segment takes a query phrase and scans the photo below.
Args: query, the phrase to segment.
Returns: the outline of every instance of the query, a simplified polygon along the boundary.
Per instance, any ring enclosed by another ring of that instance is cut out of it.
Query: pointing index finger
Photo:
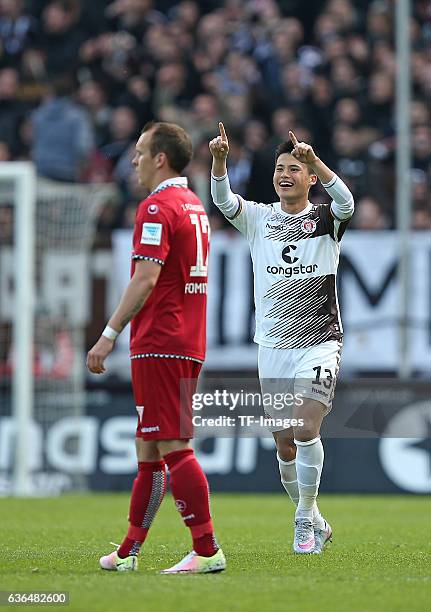
[[[289,135],[292,142],[295,147],[297,146],[298,142],[298,141],[293,131],[289,131]]]
[[[219,122],[219,126],[220,134],[222,138],[223,141],[227,141],[227,137],[226,132],[224,126],[222,122]]]

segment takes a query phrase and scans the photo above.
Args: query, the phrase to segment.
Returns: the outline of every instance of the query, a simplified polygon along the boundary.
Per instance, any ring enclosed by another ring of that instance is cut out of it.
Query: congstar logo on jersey
[[[293,251],[297,250],[297,246],[296,245],[288,245],[283,249],[282,254],[282,258],[286,263],[291,264],[297,262],[299,258],[295,256],[290,254],[292,250]]]
[[[267,266],[266,270],[269,274],[276,275],[283,275],[289,278],[295,275],[305,274],[309,274],[313,273],[318,269],[318,265],[316,264],[305,265],[301,264],[301,265],[291,267],[275,266]]]
[[[284,266],[267,266],[267,272],[270,274],[279,275],[283,275],[289,278],[295,275],[314,273],[318,268],[318,264],[308,264],[310,265],[298,264],[300,265],[286,267]],[[288,264],[293,264],[299,261],[299,257],[294,255],[294,251],[296,251],[297,247],[296,245],[287,245],[283,250],[281,254],[282,260]]]

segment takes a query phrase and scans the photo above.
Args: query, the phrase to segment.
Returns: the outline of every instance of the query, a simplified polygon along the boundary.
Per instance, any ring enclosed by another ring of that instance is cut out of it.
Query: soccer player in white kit
[[[228,220],[248,239],[253,263],[256,316],[255,342],[259,345],[258,368],[262,389],[268,380],[291,386],[300,399],[291,409],[291,416],[299,421],[297,426],[282,429],[272,428],[276,446],[282,484],[296,507],[293,549],[298,553],[321,553],[333,530],[320,513],[316,502],[324,458],[320,432],[323,417],[330,411],[339,367],[342,333],[336,289],[336,275],[339,259],[340,241],[354,210],[353,196],[342,180],[320,160],[310,145],[300,141],[290,132],[291,142],[284,142],[276,150],[273,184],[280,201],[269,204],[261,204],[246,200],[231,191],[226,167],[229,145],[224,126],[219,123],[220,134],[209,143],[212,156],[211,191],[214,202]],[[315,205],[308,201],[309,190],[319,179],[332,200],[329,205]],[[266,417],[279,417],[274,409],[265,406]]]

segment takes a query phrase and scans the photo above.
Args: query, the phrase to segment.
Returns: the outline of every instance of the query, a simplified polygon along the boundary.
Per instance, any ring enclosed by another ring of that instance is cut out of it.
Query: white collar
[[[293,217],[293,218],[301,216],[309,213],[313,206],[311,202],[308,202],[306,207],[301,211],[297,213],[288,213],[283,210],[281,204],[281,202],[276,202],[274,207],[277,211],[278,212],[289,217]]]
[[[152,193],[154,193],[161,190],[171,186],[183,187],[187,188],[188,186],[188,182],[187,177],[173,177],[163,181],[154,189]]]

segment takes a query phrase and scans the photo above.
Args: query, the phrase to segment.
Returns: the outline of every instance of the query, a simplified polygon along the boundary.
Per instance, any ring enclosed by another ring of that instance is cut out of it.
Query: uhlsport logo
[[[288,245],[283,249],[282,254],[282,258],[286,263],[291,264],[297,262],[299,258],[290,256],[289,254],[292,250],[296,250],[298,246],[294,245]]]
[[[302,221],[301,226],[301,230],[305,233],[309,234],[313,233],[316,229],[317,225],[316,221],[312,219],[306,219]]]

